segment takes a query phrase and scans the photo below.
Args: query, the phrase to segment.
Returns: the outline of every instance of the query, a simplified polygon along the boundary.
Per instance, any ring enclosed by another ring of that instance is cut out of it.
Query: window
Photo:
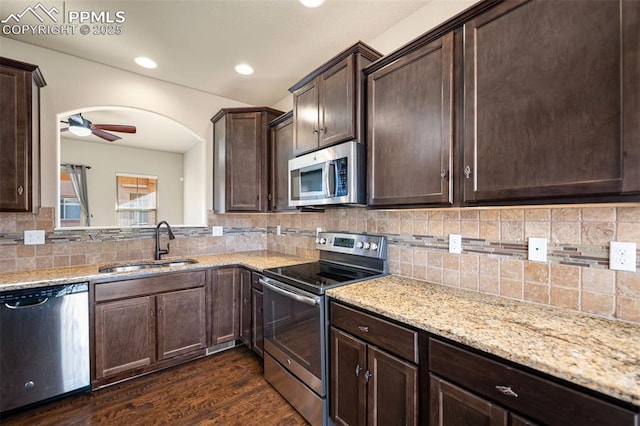
[[[64,226],[81,226],[81,209],[79,201],[76,194],[69,174],[61,170],[60,177],[60,198],[59,203],[60,219]]]
[[[157,177],[117,174],[116,179],[117,193],[116,212],[117,224],[120,226],[132,226],[155,225],[157,213]]]

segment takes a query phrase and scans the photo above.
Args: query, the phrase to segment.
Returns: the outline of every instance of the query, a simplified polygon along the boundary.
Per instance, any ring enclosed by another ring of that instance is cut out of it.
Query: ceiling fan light
[[[89,121],[81,117],[80,116],[81,120],[77,120],[71,117],[69,119],[69,131],[73,134],[79,136],[87,136],[93,133]]]

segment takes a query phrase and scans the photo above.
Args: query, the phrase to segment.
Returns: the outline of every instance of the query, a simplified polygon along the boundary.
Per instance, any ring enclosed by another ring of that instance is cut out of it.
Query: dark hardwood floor
[[[179,425],[302,425],[308,424],[263,378],[262,360],[244,346],[236,348],[163,371],[155,373],[89,393],[70,397],[0,419],[1,426],[18,425],[146,425],[164,424]]]

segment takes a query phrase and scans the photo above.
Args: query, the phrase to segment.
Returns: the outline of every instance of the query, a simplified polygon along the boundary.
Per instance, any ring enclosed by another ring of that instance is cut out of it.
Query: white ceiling
[[[372,40],[387,29],[426,5],[429,0],[328,0],[315,10],[304,7],[296,0],[116,0],[52,1],[42,0],[43,5],[49,10],[54,6],[60,10],[59,17],[68,17],[68,11],[108,11],[114,19],[117,11],[124,11],[125,22],[121,24],[122,35],[82,35],[77,29],[75,35],[2,35],[18,40],[100,63],[254,105],[272,105],[288,95],[287,89],[323,63],[357,41]],[[22,11],[28,6],[36,6],[38,1],[4,1],[0,2],[0,20]],[[158,69],[146,70],[132,62],[135,56],[149,56],[158,63]],[[249,63],[256,70],[253,76],[242,76],[235,73],[234,66],[241,62]],[[23,16],[20,23],[39,24],[30,14]]]

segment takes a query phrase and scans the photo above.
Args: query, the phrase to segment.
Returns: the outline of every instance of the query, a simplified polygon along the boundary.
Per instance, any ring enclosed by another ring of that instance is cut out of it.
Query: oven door
[[[264,350],[276,360],[287,370],[315,392],[319,397],[324,397],[326,393],[323,378],[325,357],[323,353],[325,335],[324,330],[325,318],[323,296],[317,296],[275,280],[265,278],[259,280],[263,285],[264,297],[263,301],[264,315]]]

